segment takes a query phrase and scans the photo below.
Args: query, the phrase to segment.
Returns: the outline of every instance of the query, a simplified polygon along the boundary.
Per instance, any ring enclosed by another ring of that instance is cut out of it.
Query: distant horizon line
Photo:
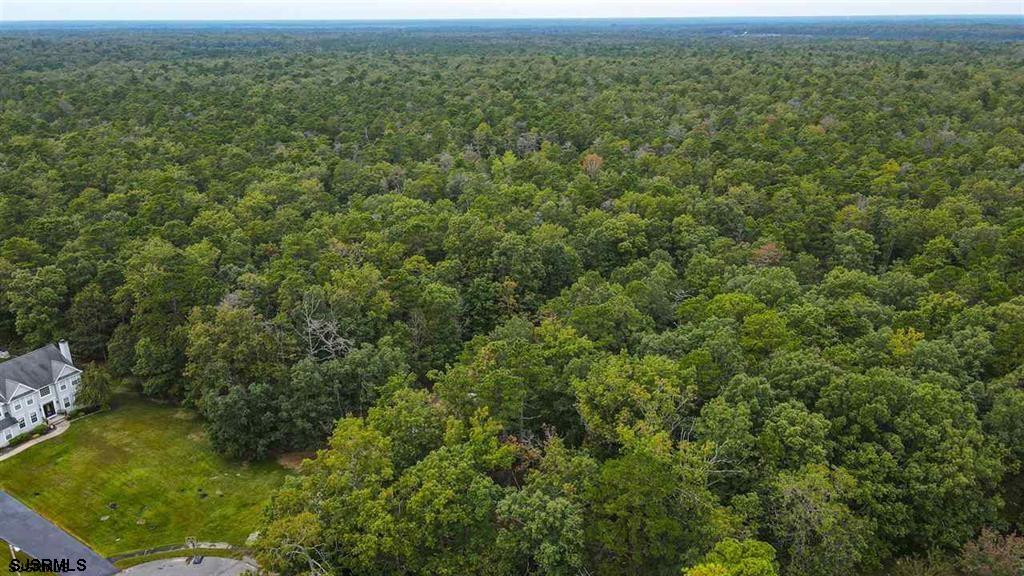
[[[861,19],[995,19],[1014,18],[1024,20],[1024,13],[917,13],[895,14],[863,13],[816,15],[732,15],[728,16],[714,15],[688,16],[607,16],[585,17],[547,16],[513,17],[476,17],[420,18],[416,17],[402,18],[378,18],[320,19],[298,18],[248,19],[188,18],[154,19],[0,19],[0,27],[9,24],[50,24],[69,23],[88,24],[205,23],[251,23],[255,24],[278,23],[320,23],[324,24],[361,23],[442,23],[465,22],[512,22],[557,21],[601,22],[618,21],[676,21],[699,20],[798,20],[805,19],[828,20]]]

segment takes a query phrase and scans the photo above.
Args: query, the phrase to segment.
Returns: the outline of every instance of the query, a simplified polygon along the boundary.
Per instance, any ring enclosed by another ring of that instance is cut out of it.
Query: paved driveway
[[[73,572],[78,576],[111,576],[119,572],[117,568],[73,537],[4,492],[0,491],[0,539],[10,543],[23,550],[28,556],[38,559],[68,559]],[[85,569],[80,572],[75,571],[79,559],[85,560]]]
[[[200,564],[193,563],[186,564],[186,558],[175,558],[155,561],[142,564],[126,569],[121,576],[239,576],[247,571],[256,572],[256,567],[246,562],[229,558],[211,557],[205,557]]]

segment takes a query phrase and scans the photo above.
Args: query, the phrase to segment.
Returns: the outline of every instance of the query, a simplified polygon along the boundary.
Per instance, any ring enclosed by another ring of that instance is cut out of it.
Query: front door
[[[56,411],[52,401],[43,405],[44,415],[47,418],[53,417]]]

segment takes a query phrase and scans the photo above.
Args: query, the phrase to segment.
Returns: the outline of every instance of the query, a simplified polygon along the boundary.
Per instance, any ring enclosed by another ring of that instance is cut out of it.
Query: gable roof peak
[[[62,375],[72,371],[79,371],[64,354],[58,344],[48,344],[42,347],[22,355],[0,363],[0,396],[5,402],[12,398],[18,386],[22,385],[36,390],[52,384]]]

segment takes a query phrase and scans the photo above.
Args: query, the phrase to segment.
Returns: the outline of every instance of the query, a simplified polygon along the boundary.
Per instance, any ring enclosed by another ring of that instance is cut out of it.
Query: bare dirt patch
[[[300,466],[303,460],[315,458],[316,453],[312,451],[299,451],[280,454],[275,459],[278,464],[285,468],[292,470],[297,470]]]

